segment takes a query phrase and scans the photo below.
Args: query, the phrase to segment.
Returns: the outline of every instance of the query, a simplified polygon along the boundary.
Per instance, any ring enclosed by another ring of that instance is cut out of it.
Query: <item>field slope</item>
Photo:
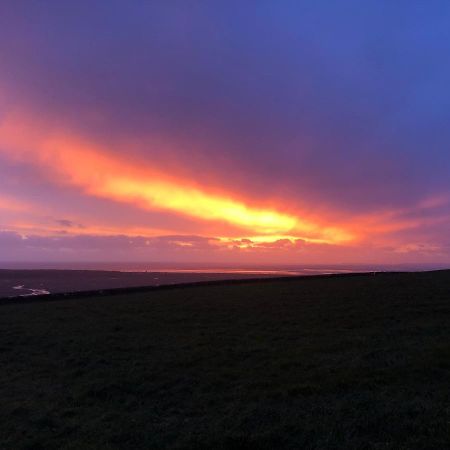
[[[140,293],[0,305],[0,449],[137,449],[152,448],[265,449],[437,449],[450,447],[450,271],[295,279],[233,285],[199,286]]]

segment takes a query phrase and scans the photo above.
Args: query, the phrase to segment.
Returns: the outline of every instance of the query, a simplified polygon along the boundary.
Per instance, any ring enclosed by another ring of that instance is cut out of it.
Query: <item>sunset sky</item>
[[[276,263],[450,263],[450,3],[446,1],[166,1],[40,1],[4,0],[0,2],[0,261],[154,261]]]

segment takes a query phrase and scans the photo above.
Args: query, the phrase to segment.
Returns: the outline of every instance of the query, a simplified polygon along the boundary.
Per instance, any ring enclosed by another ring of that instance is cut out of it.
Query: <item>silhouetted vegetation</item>
[[[428,273],[318,278],[231,285],[201,286],[120,295],[0,305],[0,449],[139,449],[143,448],[268,449],[442,449],[450,446],[450,271]]]

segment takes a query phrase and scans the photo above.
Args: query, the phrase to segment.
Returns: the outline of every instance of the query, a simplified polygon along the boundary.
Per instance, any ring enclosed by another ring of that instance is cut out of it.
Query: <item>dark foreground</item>
[[[248,284],[194,287],[108,297],[0,305],[0,449],[132,449],[157,448],[254,449],[441,449],[450,447],[450,270],[432,273],[367,275],[352,277],[291,279]]]

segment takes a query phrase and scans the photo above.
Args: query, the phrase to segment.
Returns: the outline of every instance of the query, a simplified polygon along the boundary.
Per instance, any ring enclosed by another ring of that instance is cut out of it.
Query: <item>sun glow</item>
[[[98,189],[117,198],[126,200],[133,198],[145,207],[167,209],[179,212],[206,220],[218,220],[225,221],[231,224],[265,233],[278,233],[293,230],[297,224],[297,220],[293,217],[273,211],[263,210],[248,207],[244,204],[233,200],[207,194],[197,189],[184,185],[177,185],[161,180],[157,181],[137,180],[118,177],[110,180]]]
[[[250,199],[238,199],[218,193],[212,187],[193,184],[191,180],[165,173],[143,162],[131,161],[124,157],[81,139],[62,133],[44,132],[39,127],[31,126],[25,120],[5,120],[0,128],[0,146],[9,157],[36,164],[44,168],[48,176],[58,183],[74,185],[82,189],[88,194],[123,202],[131,203],[145,209],[156,210],[167,210],[206,221],[217,221],[226,223],[234,229],[233,235],[239,234],[263,235],[266,240],[268,236],[290,236],[294,238],[327,243],[337,243],[349,241],[353,236],[348,231],[332,227],[322,226],[309,220],[302,220],[298,215],[252,205]]]

